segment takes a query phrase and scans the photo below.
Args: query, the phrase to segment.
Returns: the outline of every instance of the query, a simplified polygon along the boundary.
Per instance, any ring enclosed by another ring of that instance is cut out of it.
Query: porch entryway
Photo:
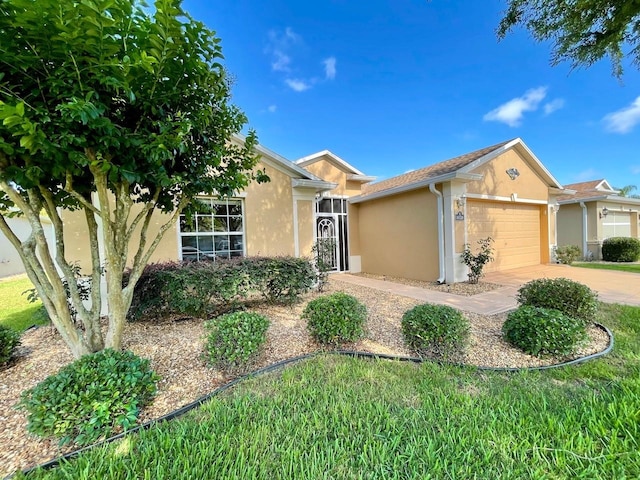
[[[315,206],[315,241],[329,246],[328,250],[324,252],[325,257],[324,261],[331,266],[331,271],[342,272],[349,270],[348,222],[347,211],[348,207],[346,198],[326,197],[322,197],[317,199]]]

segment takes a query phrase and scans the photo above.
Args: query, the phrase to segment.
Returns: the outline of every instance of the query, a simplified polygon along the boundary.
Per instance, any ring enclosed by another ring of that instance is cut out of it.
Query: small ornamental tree
[[[221,63],[221,44],[215,33],[190,17],[176,0],[157,0],[151,9],[139,0],[1,0],[0,9],[0,228],[17,250],[52,321],[76,357],[108,347],[119,349],[126,315],[137,280],[163,236],[181,212],[191,215],[197,194],[226,196],[246,187],[252,179],[267,180],[265,173],[257,171],[256,136],[250,132],[243,143],[231,140],[247,120],[241,111],[230,103],[230,82]],[[74,259],[65,243],[63,211],[81,211],[86,222],[86,238],[74,238],[74,249],[83,248],[90,252],[91,308],[84,307],[72,267]],[[109,322],[104,339],[100,327],[100,276],[105,268]],[[31,227],[31,234],[22,241],[10,228],[5,217],[23,215]],[[52,220],[55,240],[48,249],[40,217],[44,213]],[[157,234],[147,235],[151,221],[161,224]],[[123,274],[128,260],[131,266],[127,283],[123,288]],[[70,307],[77,312],[78,326],[71,321]]]
[[[465,264],[468,268],[468,282],[471,284],[477,284],[480,278],[484,275],[483,270],[486,264],[494,260],[492,244],[494,240],[490,237],[478,240],[479,250],[477,254],[473,253],[469,244],[465,244],[461,257],[461,262]]]

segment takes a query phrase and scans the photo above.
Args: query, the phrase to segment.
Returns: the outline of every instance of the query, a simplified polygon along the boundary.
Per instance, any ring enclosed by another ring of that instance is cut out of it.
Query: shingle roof
[[[438,163],[391,178],[379,182],[363,185],[363,197],[379,192],[420,182],[428,179],[455,172],[512,141],[512,139],[492,146],[481,149]]]
[[[578,201],[588,199],[602,198],[609,196],[617,196],[615,192],[605,189],[596,189],[605,180],[602,179],[595,180],[565,185],[564,188],[570,190],[576,190],[575,194],[562,195],[557,197],[557,202],[570,201]]]
[[[604,181],[604,179],[600,179],[598,180],[594,180],[590,181],[564,185],[564,188],[567,189],[575,190],[578,192],[591,191],[595,190],[598,185]]]

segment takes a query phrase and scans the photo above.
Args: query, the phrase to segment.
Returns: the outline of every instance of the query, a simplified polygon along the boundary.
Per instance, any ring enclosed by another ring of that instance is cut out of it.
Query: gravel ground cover
[[[156,322],[131,323],[126,326],[123,347],[151,360],[152,367],[161,377],[158,394],[152,404],[142,412],[141,422],[162,416],[204,395],[231,379],[222,372],[208,367],[202,358],[204,329],[202,319],[168,319]],[[43,440],[28,434],[26,430],[26,415],[13,407],[19,399],[22,391],[33,386],[72,361],[72,356],[53,327],[41,327],[24,332],[16,360],[0,373],[0,421],[2,428],[0,435],[0,476],[41,463],[71,450],[71,447],[60,448],[55,440]],[[405,346],[401,335],[400,322],[403,313],[420,302],[412,299],[341,282],[338,276],[333,276],[324,292],[342,291],[355,296],[368,307],[367,332],[365,338],[345,348],[383,354],[412,355]],[[290,306],[258,306],[253,309],[267,316],[271,322],[264,350],[251,369],[258,368],[282,360],[321,349],[308,335],[305,322],[299,319],[305,304],[320,294],[310,292],[301,304]],[[526,367],[552,364],[566,359],[540,359],[524,354],[502,341],[501,330],[506,314],[487,316],[465,313],[471,324],[470,344],[463,359],[468,364],[496,367]],[[602,331],[594,327],[589,330],[590,341],[575,356],[582,356],[606,349],[608,338]]]

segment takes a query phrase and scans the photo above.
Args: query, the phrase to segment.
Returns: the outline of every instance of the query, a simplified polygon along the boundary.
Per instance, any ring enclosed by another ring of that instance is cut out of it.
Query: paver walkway
[[[339,274],[332,278],[348,283],[360,285],[431,303],[448,305],[463,310],[485,315],[497,314],[514,309],[518,305],[515,298],[519,287],[528,281],[539,278],[555,278],[562,277],[571,279],[587,285],[598,293],[600,301],[640,306],[640,275],[635,273],[581,268],[562,265],[539,265],[498,272],[488,273],[482,280],[504,286],[493,291],[472,296],[463,296],[386,281],[347,274]]]

